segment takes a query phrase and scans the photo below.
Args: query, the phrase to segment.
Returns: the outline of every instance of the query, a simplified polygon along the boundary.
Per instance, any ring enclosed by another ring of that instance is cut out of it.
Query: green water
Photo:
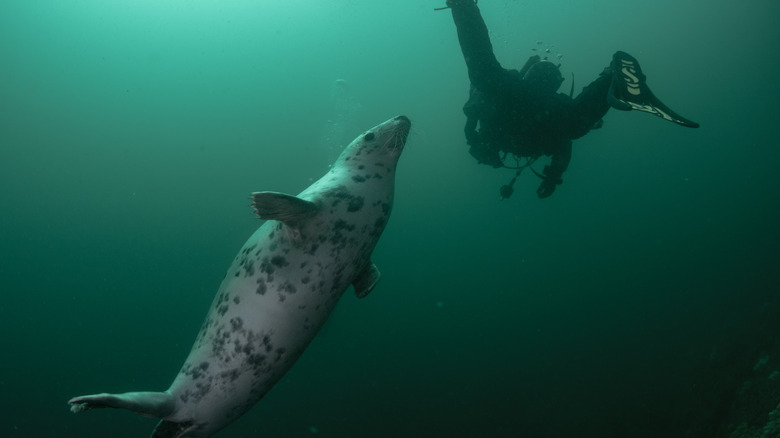
[[[66,400],[80,394],[166,389],[182,363],[231,259],[258,224],[248,208],[248,193],[262,189],[297,193],[325,172],[339,151],[323,139],[338,122],[332,94],[335,79],[347,81],[352,111],[338,133],[349,137],[400,113],[412,118],[413,129],[398,168],[395,209],[373,258],[384,277],[364,301],[346,294],[327,325],[293,369],[253,410],[218,435],[234,437],[726,437],[741,423],[745,432],[764,426],[780,398],[780,339],[780,172],[776,109],[780,5],[773,0],[660,2],[487,0],[480,2],[500,62],[518,68],[539,44],[563,55],[564,90],[586,86],[620,48],[639,58],[652,90],[669,106],[702,125],[698,130],[683,128],[646,114],[610,111],[602,128],[575,142],[572,163],[555,195],[542,201],[534,195],[539,180],[529,173],[518,179],[512,199],[498,201],[498,189],[513,173],[480,166],[468,155],[462,131],[468,80],[449,12],[434,12],[444,1],[283,0],[253,1],[4,0],[0,5],[0,219],[0,437],[146,437],[157,421],[117,410],[70,414]]]

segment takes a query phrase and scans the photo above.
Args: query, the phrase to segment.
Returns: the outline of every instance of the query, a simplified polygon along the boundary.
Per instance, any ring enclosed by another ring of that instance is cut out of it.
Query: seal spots
[[[346,201],[347,205],[347,212],[357,212],[362,208],[365,201],[362,196],[352,195],[344,186],[339,186],[339,187],[326,193],[325,196],[332,199],[331,207],[338,207],[342,201]],[[365,178],[360,176],[353,176],[353,180],[355,178]]]
[[[356,212],[361,210],[364,204],[364,198],[360,196],[355,196],[351,197],[348,203],[347,211],[350,212]]]
[[[182,368],[182,373],[195,379],[199,379],[205,376],[208,369],[210,365],[209,362],[204,361],[196,366],[192,366],[191,364],[187,364]]]
[[[380,217],[375,220],[374,224],[374,228],[369,232],[369,235],[374,236],[380,236],[385,227],[387,220],[385,217]]]
[[[255,273],[254,261],[253,261],[246,257],[243,258],[242,265],[241,265],[244,270],[245,274],[244,273],[245,277],[250,277],[254,275]]]
[[[276,269],[274,265],[271,261],[269,257],[264,257],[260,264],[260,271],[268,276],[268,281],[273,281],[273,275]]]
[[[226,371],[222,372],[219,376],[221,380],[227,380],[233,383],[240,377],[240,373],[238,369],[233,369]]]
[[[297,292],[297,290],[295,286],[289,281],[285,281],[281,286],[281,290],[289,294],[293,294]]]
[[[333,249],[337,252],[344,248],[348,243],[348,239],[345,233],[351,232],[355,229],[355,225],[350,224],[342,219],[338,219],[332,226],[332,234],[329,239],[329,243],[334,247]]]
[[[180,395],[180,400],[185,403],[190,403],[197,404],[210,392],[211,388],[211,382],[198,382],[194,384],[194,388],[189,389]]]
[[[289,265],[285,257],[277,255],[271,258],[271,264],[277,268],[281,268]]]
[[[309,255],[314,255],[317,250],[319,247],[319,243],[315,242],[310,245],[310,247],[304,252]]]
[[[358,175],[354,175],[353,177],[352,175],[352,180],[358,183],[361,183],[366,181],[366,178],[362,176]]]
[[[349,231],[351,231],[355,229],[355,225],[348,224],[347,222],[342,219],[338,219],[333,225],[333,230],[336,232],[333,234],[337,234],[344,230]]]
[[[197,403],[210,392],[212,385],[213,377],[207,372],[210,366],[209,362],[203,361],[196,365],[186,362],[182,369],[181,373],[187,376],[193,380],[195,384],[181,394],[178,398],[185,403]]]
[[[262,278],[258,278],[257,281],[256,293],[260,295],[264,295],[267,291],[267,286],[265,282]]]
[[[258,354],[252,354],[247,357],[247,364],[255,369],[261,370],[265,368],[264,365],[266,361],[266,356],[262,354],[256,353]]]
[[[254,274],[255,270],[254,265],[254,261],[250,260],[249,255],[258,245],[256,243],[251,245],[244,247],[237,257],[238,260],[240,260],[239,264],[243,269],[245,273],[245,276],[250,277]],[[237,277],[241,274],[237,271],[234,275]]]
[[[225,315],[229,309],[229,294],[226,292],[221,293],[216,300],[217,309],[217,313],[221,316]]]

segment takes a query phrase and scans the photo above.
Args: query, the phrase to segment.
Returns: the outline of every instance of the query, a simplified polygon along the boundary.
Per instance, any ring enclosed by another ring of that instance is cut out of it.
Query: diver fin
[[[646,77],[642,72],[638,62],[633,56],[619,50],[613,56],[611,67],[613,73],[612,80],[608,94],[608,102],[611,107],[619,110],[628,111],[633,109],[654,114],[666,120],[688,127],[696,128],[700,125],[678,114],[662,103],[652,92],[646,84]]]
[[[319,210],[315,203],[301,199],[295,196],[274,192],[254,192],[251,197],[254,212],[260,219],[267,220],[275,220],[280,221],[293,228],[297,228]]]
[[[376,266],[370,260],[368,265],[356,276],[352,283],[355,294],[358,298],[363,298],[369,294],[379,281],[381,275]]]
[[[175,401],[172,395],[167,392],[130,392],[121,394],[110,394],[106,393],[75,397],[69,400],[72,412],[77,413],[92,409],[103,408],[110,408],[125,409],[146,417],[163,418],[168,416],[174,409],[175,405]]]

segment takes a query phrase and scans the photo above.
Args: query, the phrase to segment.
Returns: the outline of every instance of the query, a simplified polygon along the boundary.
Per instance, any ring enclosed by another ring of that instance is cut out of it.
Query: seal
[[[255,192],[251,197],[255,214],[266,221],[246,242],[228,269],[190,353],[169,389],[163,392],[106,393],[74,397],[69,402],[73,412],[102,408],[119,408],[162,419],[153,433],[152,438],[208,437],[231,423],[257,403],[292,366],[304,351],[328,317],[339,299],[351,284],[358,298],[365,297],[375,286],[381,274],[371,260],[371,255],[388,221],[393,203],[396,166],[412,124],[406,116],[397,116],[362,134],[347,146],[327,173],[297,196],[273,192]]]

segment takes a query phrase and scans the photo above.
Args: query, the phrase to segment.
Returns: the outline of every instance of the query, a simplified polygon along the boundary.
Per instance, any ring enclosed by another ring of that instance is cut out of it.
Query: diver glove
[[[544,175],[543,180],[537,190],[537,196],[542,199],[548,197],[553,194],[556,189],[557,185],[562,184],[562,179],[559,173],[548,165],[543,169]]]
[[[471,5],[476,5],[477,1],[473,0],[446,0],[446,5],[451,8],[453,7]]]
[[[503,167],[503,163],[499,156],[499,153],[496,151],[484,146],[470,146],[469,153],[481,164],[486,164],[490,165],[495,168]]]
[[[536,191],[539,198],[542,199],[546,198],[550,196],[555,192],[557,185],[555,182],[549,179],[544,179]]]

